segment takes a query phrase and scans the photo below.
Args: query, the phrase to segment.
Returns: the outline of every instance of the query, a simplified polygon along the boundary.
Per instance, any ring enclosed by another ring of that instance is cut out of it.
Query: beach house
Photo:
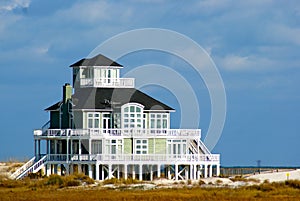
[[[123,66],[118,63],[100,54],[90,58],[84,58],[71,65],[73,76],[72,84],[66,83],[62,89],[62,99],[45,109],[49,114],[49,121],[40,129],[34,130],[34,157],[12,176],[17,179],[22,178],[30,173],[41,171],[46,175],[56,174],[65,175],[76,173],[83,173],[96,180],[103,180],[113,178],[130,178],[142,180],[151,180],[162,177],[169,179],[180,180],[195,179],[211,177],[220,173],[220,155],[211,153],[202,142],[200,129],[174,129],[170,127],[170,115],[175,112],[175,109],[150,96],[135,88],[135,78],[120,78],[120,72]]]

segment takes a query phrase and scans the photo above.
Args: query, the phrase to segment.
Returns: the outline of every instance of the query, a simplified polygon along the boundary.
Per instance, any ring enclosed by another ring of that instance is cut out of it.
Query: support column
[[[142,181],[143,179],[142,180],[143,171],[143,167],[140,163],[139,168],[139,180]]]
[[[41,142],[40,141],[42,140],[38,140],[38,157],[40,160],[41,156],[41,145],[40,147]]]
[[[63,165],[65,166],[66,172],[65,174],[68,175],[70,174],[70,165],[68,164]]]
[[[56,156],[57,152],[57,140],[54,140],[54,153]]]
[[[37,156],[36,142],[38,140],[34,140],[34,155]]]
[[[216,176],[220,176],[220,165],[218,164],[216,168]]]
[[[179,180],[178,179],[178,166],[179,165],[175,164],[175,181]]]
[[[108,179],[111,179],[112,178],[112,174],[111,169],[112,171],[112,165],[110,163],[108,166]]]
[[[69,159],[69,140],[67,137],[66,142],[66,150],[67,148],[66,153],[67,157],[66,155],[66,160],[68,163]]]
[[[153,166],[151,165],[149,165],[150,171],[150,181],[153,181]]]
[[[188,179],[192,179],[190,180],[195,179],[195,176],[193,174],[193,168],[194,168],[192,164],[189,165],[190,173],[189,171],[190,175],[190,178]]]
[[[49,154],[49,140],[46,140],[46,154]]]
[[[104,180],[105,178],[104,179],[105,175],[104,177],[105,174],[104,169],[104,165],[102,165],[101,172],[101,177],[102,179],[100,180]]]
[[[160,178],[161,176],[161,167],[159,163],[157,166],[157,177]]]
[[[207,166],[205,163],[204,168],[204,178],[207,178],[207,172],[208,174]]]
[[[79,155],[78,160],[82,161],[81,160],[81,156],[82,152],[81,147],[81,139],[79,139],[78,148],[79,153],[78,151]]]
[[[70,173],[70,174],[74,174],[74,165],[72,164],[70,164],[70,171],[69,169]]]
[[[134,181],[135,177],[135,165],[132,165],[132,178]]]
[[[93,174],[92,165],[90,164],[88,164],[88,174],[90,178],[93,178]]]
[[[212,173],[213,167],[214,166],[210,165],[209,170],[209,177],[212,177]]]
[[[195,163],[193,166],[193,179],[197,179],[197,166]]]
[[[88,148],[89,156],[89,160],[91,160],[90,156],[91,156],[92,151],[91,148],[92,150],[91,146],[92,147],[91,143],[92,145],[92,141],[93,140],[89,139],[89,150]]]
[[[170,168],[172,167],[168,166],[167,169],[167,177],[170,181],[171,179],[171,175]]]
[[[46,172],[46,176],[50,176],[51,174],[51,165],[50,164],[46,164],[46,168],[45,166]]]
[[[127,164],[125,164],[124,167],[124,178],[126,181],[128,177],[127,172]]]
[[[99,169],[99,165],[100,164],[96,163],[95,169],[96,173],[95,171],[95,178],[96,176],[95,180],[99,180],[99,173],[100,175]]]

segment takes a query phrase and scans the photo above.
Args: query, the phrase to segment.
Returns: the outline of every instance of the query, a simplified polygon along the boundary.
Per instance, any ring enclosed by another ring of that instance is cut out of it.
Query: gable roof
[[[123,66],[116,62],[101,54],[99,54],[91,58],[86,58],[82,59],[71,65],[70,66],[70,67],[87,66],[114,66],[123,67]]]
[[[77,91],[72,97],[72,101],[74,105],[73,109],[107,109],[107,110],[119,107],[127,103],[138,103],[143,105],[145,110],[150,110],[163,111],[167,110],[172,112],[174,109],[161,102],[138,90],[133,88],[83,88],[81,89],[77,89]],[[59,102],[45,109],[47,111],[55,110],[59,109],[60,103],[62,102]]]

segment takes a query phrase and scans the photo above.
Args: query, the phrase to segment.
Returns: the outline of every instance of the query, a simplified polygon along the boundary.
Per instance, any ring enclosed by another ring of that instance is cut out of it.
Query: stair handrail
[[[22,166],[16,170],[13,174],[10,175],[10,178],[15,179],[16,179],[16,177],[33,165],[36,157],[35,156],[32,158]]]
[[[15,179],[17,180],[22,178],[29,173],[33,172],[34,173],[38,170],[39,170],[40,167],[47,161],[47,157],[49,156],[46,155],[44,156],[38,161],[31,166],[23,172],[16,177]]]
[[[203,153],[207,154],[211,155],[211,153],[205,145],[200,139],[199,142],[199,147],[201,147],[201,149],[205,152]]]
[[[44,134],[50,127],[50,119],[49,121],[45,123],[42,127],[42,134]]]

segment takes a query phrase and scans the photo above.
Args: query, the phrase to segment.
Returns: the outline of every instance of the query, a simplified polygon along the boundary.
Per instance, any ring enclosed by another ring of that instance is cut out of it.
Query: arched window
[[[140,104],[136,103],[129,103],[122,106],[122,127],[125,129],[140,129],[144,128],[143,114],[143,110],[144,106]]]

